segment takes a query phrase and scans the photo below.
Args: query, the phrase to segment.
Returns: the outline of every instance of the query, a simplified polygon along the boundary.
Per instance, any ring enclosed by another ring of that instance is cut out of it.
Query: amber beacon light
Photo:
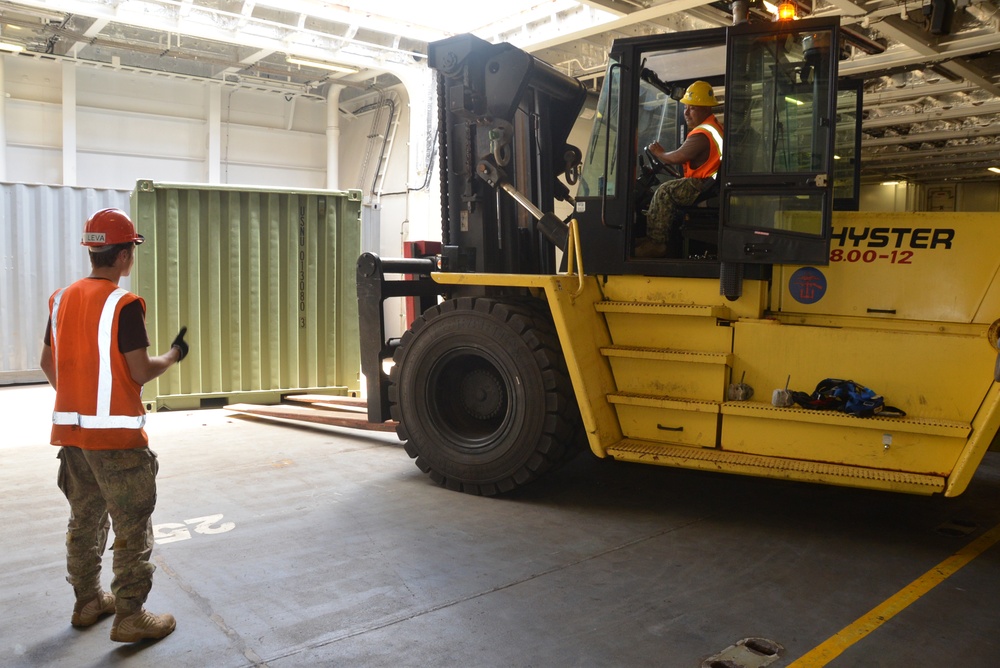
[[[779,21],[787,21],[796,19],[796,8],[793,2],[781,2],[777,8],[777,17]]]

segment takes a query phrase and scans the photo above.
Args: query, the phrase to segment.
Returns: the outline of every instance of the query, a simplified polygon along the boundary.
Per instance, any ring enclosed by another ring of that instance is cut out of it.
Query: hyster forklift
[[[494,496],[525,485],[582,449],[621,461],[929,495],[962,494],[996,436],[1000,422],[1000,214],[857,212],[860,86],[838,78],[839,30],[837,19],[806,19],[617,40],[612,49],[585,153],[566,142],[589,94],[582,84],[509,44],[491,44],[466,34],[430,44],[428,61],[437,74],[442,221],[441,251],[429,256],[389,259],[365,252],[358,260],[358,291],[369,422],[396,421],[407,452],[436,483],[464,492]],[[717,182],[673,230],[668,257],[638,260],[634,252],[653,192],[669,174],[644,148],[657,139],[668,151],[684,139],[680,94],[697,79],[725,94],[716,114],[725,128],[722,163]],[[416,319],[400,338],[386,338],[383,301],[399,296],[417,305]],[[867,410],[844,410],[850,402],[820,393],[823,388],[853,388]],[[571,204],[569,217],[554,214],[555,199]]]

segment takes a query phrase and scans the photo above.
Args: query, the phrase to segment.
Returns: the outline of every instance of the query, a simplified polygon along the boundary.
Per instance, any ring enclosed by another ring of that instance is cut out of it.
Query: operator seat
[[[720,205],[719,198],[720,186],[718,177],[713,184],[697,198],[694,204],[680,209],[685,217],[680,229],[683,246],[683,257],[690,257],[692,250],[699,250],[713,255],[717,250],[720,217],[719,212]],[[765,170],[763,154],[760,150],[761,144],[761,134],[751,127],[747,126],[741,130],[734,130],[729,143],[733,145],[731,156],[730,168],[742,173],[756,173]],[[692,248],[691,241],[698,242]]]
[[[714,252],[718,242],[719,224],[719,194],[720,188],[718,178],[709,187],[698,196],[692,205],[678,208],[684,218],[680,227],[680,234],[682,241],[682,257],[690,257],[693,251],[699,250],[706,253]],[[693,246],[692,241],[697,243]]]

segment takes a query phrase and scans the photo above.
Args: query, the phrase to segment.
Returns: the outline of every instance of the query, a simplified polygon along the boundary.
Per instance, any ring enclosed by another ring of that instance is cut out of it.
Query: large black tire
[[[391,416],[400,423],[397,432],[419,468],[447,488],[474,494],[495,495],[523,486],[565,459],[567,449],[575,445],[580,416],[554,326],[545,304],[538,300],[499,300],[484,297],[447,300],[424,313],[402,337],[390,375]]]

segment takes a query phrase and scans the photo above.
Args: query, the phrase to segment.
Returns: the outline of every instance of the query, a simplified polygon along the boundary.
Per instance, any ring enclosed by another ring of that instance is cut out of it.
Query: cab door
[[[721,228],[719,256],[722,262],[768,264],[828,264],[832,204],[833,200],[833,164],[835,132],[838,38],[838,20],[815,19],[762,25],[745,25],[730,27],[727,42],[726,108],[721,176]]]

